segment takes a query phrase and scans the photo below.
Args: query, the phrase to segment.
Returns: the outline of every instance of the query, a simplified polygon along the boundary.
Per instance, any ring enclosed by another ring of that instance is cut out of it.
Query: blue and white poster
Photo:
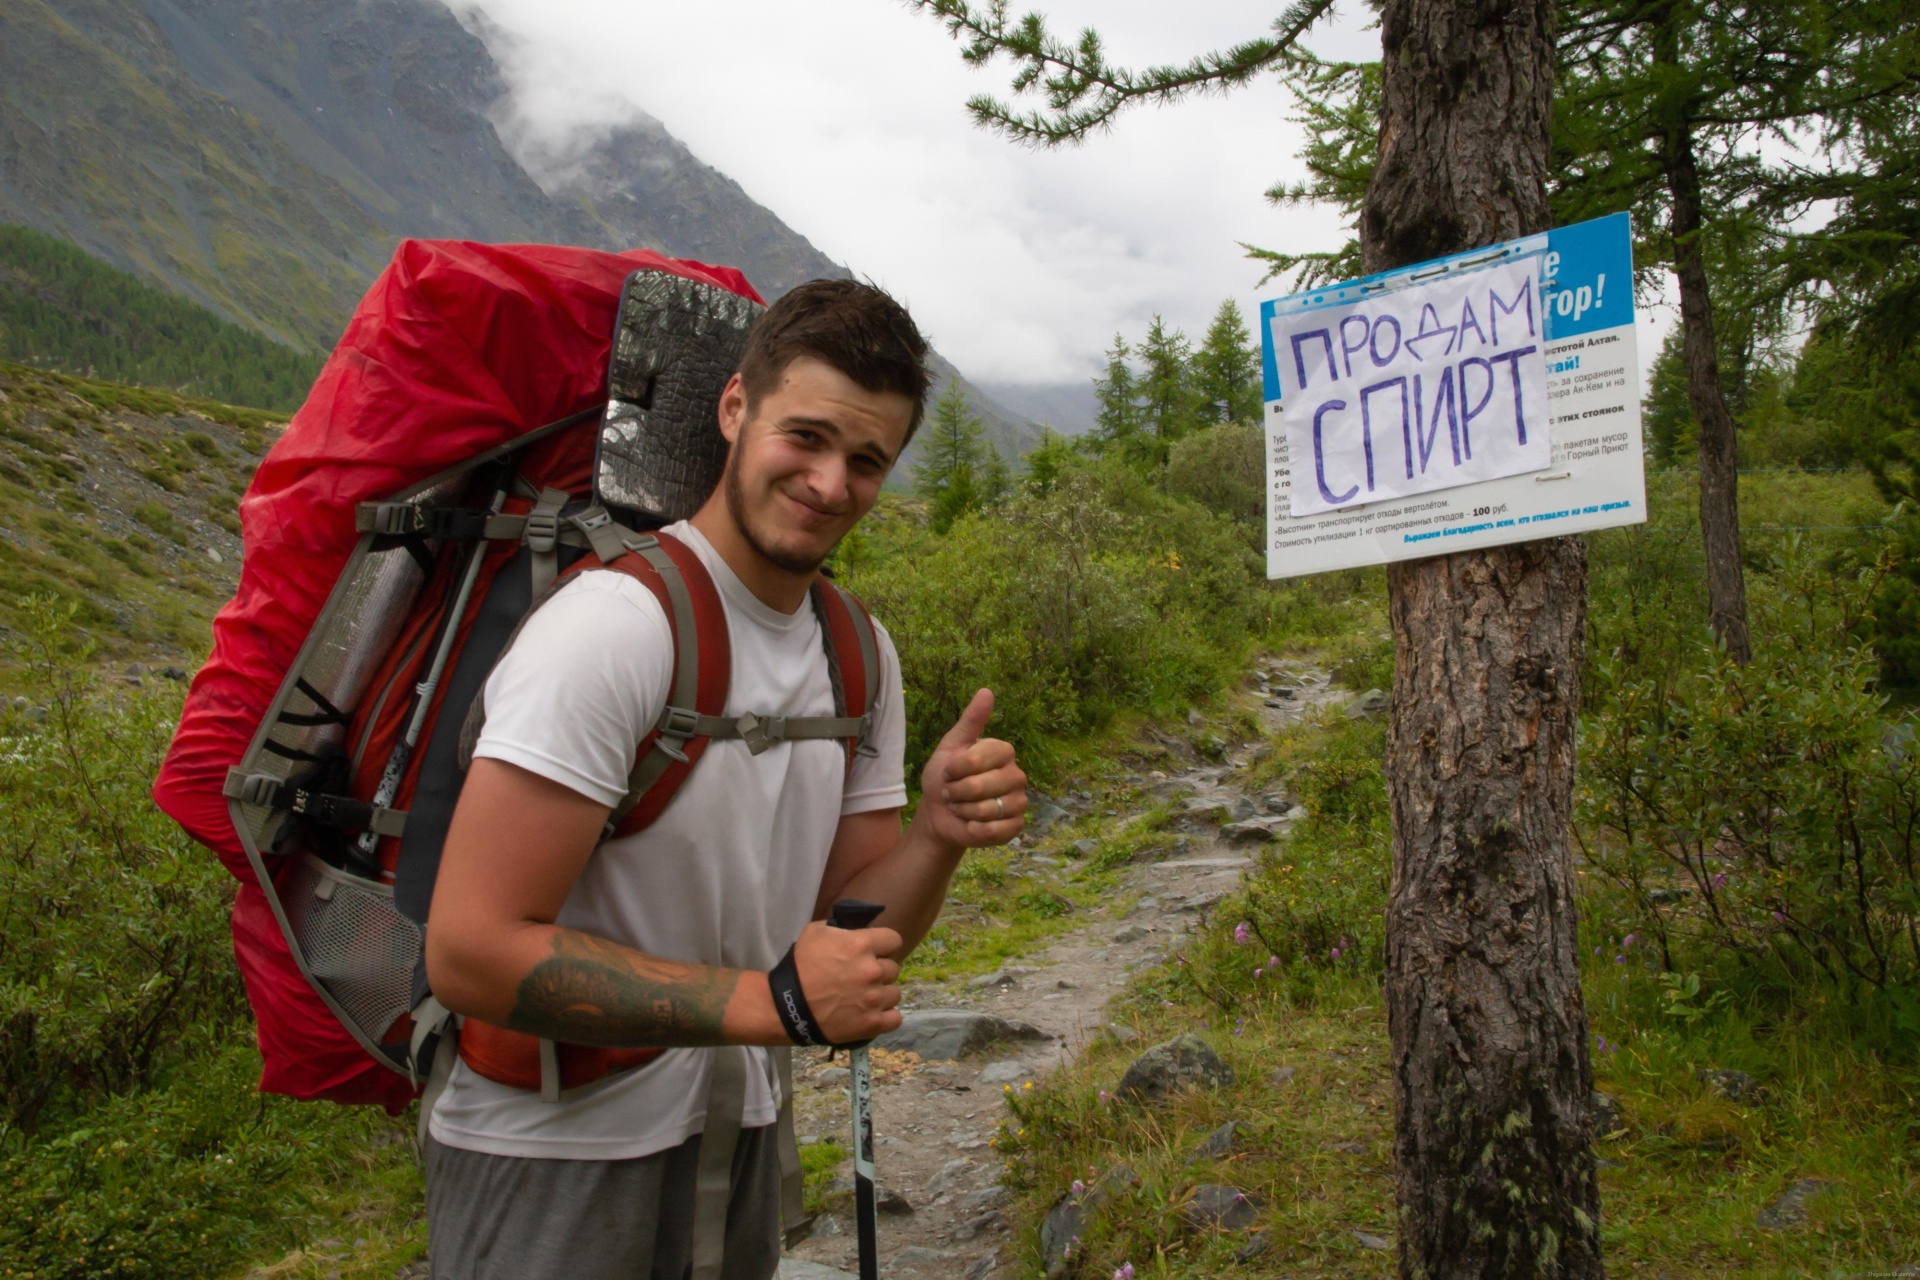
[[[1617,215],[1266,303],[1261,306],[1268,466],[1268,576],[1286,577],[1643,522],[1646,516],[1628,215]]]

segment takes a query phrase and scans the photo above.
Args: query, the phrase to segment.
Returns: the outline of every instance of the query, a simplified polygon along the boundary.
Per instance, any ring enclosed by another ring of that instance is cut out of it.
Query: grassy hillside
[[[168,388],[228,403],[291,411],[299,405],[324,361],[317,355],[295,351],[227,321],[207,309],[114,268],[59,239],[22,227],[0,225],[0,359],[114,382]]]
[[[0,363],[0,639],[16,634],[29,596],[50,596],[76,607],[75,626],[110,660],[191,667],[206,651],[208,620],[233,589],[240,561],[236,503],[282,420],[268,412]],[[6,668],[0,664],[0,687],[10,683]]]

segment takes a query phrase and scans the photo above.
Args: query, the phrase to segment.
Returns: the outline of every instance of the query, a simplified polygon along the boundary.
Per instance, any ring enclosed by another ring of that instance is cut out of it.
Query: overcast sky
[[[1033,152],[972,126],[963,104],[975,92],[1005,93],[1010,70],[1004,61],[979,72],[966,66],[942,25],[895,0],[447,0],[458,10],[480,8],[510,39],[494,49],[534,132],[556,142],[574,131],[648,114],[829,255],[901,295],[947,357],[980,382],[1085,383],[1117,331],[1135,340],[1156,312],[1197,338],[1223,297],[1237,298],[1251,324],[1259,298],[1278,295],[1238,243],[1295,249],[1336,249],[1348,234],[1333,209],[1275,209],[1261,195],[1275,181],[1303,178],[1291,95],[1272,77],[1229,94],[1128,111],[1111,131],[1073,149]],[[1281,0],[1221,0],[1184,6],[1160,0],[1033,0],[1064,34],[1095,23],[1115,60],[1131,65],[1182,60],[1268,31]],[[1326,57],[1377,59],[1378,33],[1360,0],[1345,0],[1334,20],[1311,33],[1307,44]],[[1641,312],[1642,369],[1651,364],[1672,308]]]
[[[907,301],[941,350],[976,380],[1059,383],[1092,376],[1116,330],[1137,338],[1155,312],[1197,336],[1223,297],[1236,297],[1251,320],[1261,271],[1237,243],[1334,249],[1346,235],[1332,210],[1277,210],[1261,194],[1275,180],[1301,176],[1289,94],[1274,80],[1167,109],[1135,108],[1109,133],[1071,150],[1032,152],[972,126],[963,108],[971,93],[1004,91],[1009,69],[970,70],[941,25],[896,0],[705,0],[698,4],[637,0],[479,0],[477,7],[518,40],[494,51],[536,127],[553,135],[646,112],[832,257],[885,285]],[[1094,21],[1116,58],[1138,63],[1184,58],[1264,32],[1281,6],[1271,0],[1171,6],[1162,0],[1046,0],[1045,8],[1069,34]],[[1378,38],[1360,4],[1310,42],[1327,55],[1378,57]]]

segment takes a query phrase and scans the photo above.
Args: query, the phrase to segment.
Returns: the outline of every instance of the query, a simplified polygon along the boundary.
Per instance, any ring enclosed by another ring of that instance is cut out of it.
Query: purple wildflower
[[[1340,958],[1341,954],[1341,948],[1337,946],[1330,949],[1330,958],[1336,960]]]
[[[1712,888],[1716,890],[1723,888],[1728,882],[1729,878],[1728,873],[1722,872],[1713,876],[1710,882]]]
[[[1125,1263],[1113,1273],[1113,1280],[1135,1280],[1135,1270],[1130,1261]]]
[[[1250,941],[1251,935],[1250,923],[1243,921],[1236,925],[1233,934],[1236,944],[1244,945]]]
[[[1280,958],[1276,956],[1270,956],[1266,966],[1272,970],[1277,970],[1280,966]]]
[[[1639,941],[1637,934],[1629,934],[1622,941],[1622,951],[1630,949]]]
[[[1075,1178],[1070,1187],[1070,1194],[1077,1199],[1085,1193],[1086,1188],[1084,1182]]]
[[[1777,923],[1783,924],[1787,922],[1787,918],[1785,914],[1777,910],[1772,912],[1772,919]]]

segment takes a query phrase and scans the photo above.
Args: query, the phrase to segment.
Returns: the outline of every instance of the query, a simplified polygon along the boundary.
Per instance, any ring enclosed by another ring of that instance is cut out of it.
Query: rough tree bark
[[[1396,663],[1387,774],[1393,813],[1393,863],[1388,925],[1387,996],[1396,1086],[1400,1275],[1407,1280],[1477,1277],[1601,1278],[1598,1193],[1588,1114],[1592,1070],[1579,980],[1570,846],[1575,721],[1586,601],[1586,549],[1575,539],[1554,539],[1389,566]],[[1386,0],[1382,14],[1384,95],[1379,164],[1361,216],[1361,245],[1368,270],[1384,269],[1541,230],[1551,223],[1546,194],[1553,55],[1552,0]]]
[[[1744,665],[1751,659],[1751,645],[1747,622],[1737,503],[1737,429],[1722,388],[1710,293],[1700,237],[1702,223],[1700,181],[1690,130],[1683,119],[1669,126],[1662,141],[1662,159],[1670,200],[1670,221],[1682,321],[1682,352],[1690,404],[1696,421],[1700,477],[1700,516],[1709,594],[1709,616],[1713,630],[1735,661]]]

